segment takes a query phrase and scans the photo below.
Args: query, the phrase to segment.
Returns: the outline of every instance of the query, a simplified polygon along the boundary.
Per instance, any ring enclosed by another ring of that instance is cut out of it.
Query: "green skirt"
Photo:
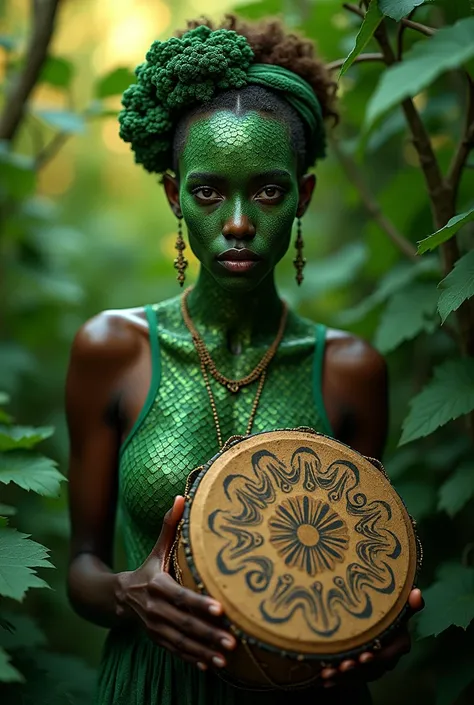
[[[107,639],[99,672],[99,680],[96,705],[243,705],[286,705],[296,701],[300,705],[370,705],[371,701],[368,689],[365,685],[343,689],[333,688],[326,690],[321,688],[295,692],[284,692],[280,691],[264,692],[245,691],[229,685],[211,671],[201,672],[194,666],[181,660],[153,643],[144,632],[111,631]]]

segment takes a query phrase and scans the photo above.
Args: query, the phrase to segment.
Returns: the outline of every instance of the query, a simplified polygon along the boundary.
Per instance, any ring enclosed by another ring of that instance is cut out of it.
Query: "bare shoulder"
[[[369,343],[363,339],[348,332],[335,329],[328,329],[326,341],[326,353],[325,362],[328,373],[350,377],[355,382],[358,378],[362,382],[382,380],[386,375],[386,362],[383,356]]]
[[[85,362],[96,362],[99,367],[116,363],[120,363],[136,355],[148,336],[148,327],[143,307],[118,310],[107,310],[98,314],[84,323],[75,336],[71,351],[71,364]]]

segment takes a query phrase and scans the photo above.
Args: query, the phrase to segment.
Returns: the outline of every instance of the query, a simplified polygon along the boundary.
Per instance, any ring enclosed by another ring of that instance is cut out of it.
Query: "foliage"
[[[472,278],[474,169],[468,127],[472,119],[473,17],[470,0],[371,0],[344,9],[341,1],[238,0],[238,13],[253,19],[283,13],[288,24],[314,38],[332,71],[340,71],[341,125],[332,135],[329,160],[318,167],[318,190],[303,223],[307,264],[302,288],[294,287],[291,251],[277,272],[282,295],[304,315],[369,338],[387,354],[391,385],[391,425],[386,461],[389,474],[416,519],[425,554],[420,580],[427,607],[416,620],[414,651],[393,672],[371,686],[376,704],[465,705],[472,702],[473,606],[473,457]],[[62,413],[64,376],[71,339],[81,322],[101,309],[139,305],[178,293],[172,267],[175,224],[154,178],[133,167],[133,157],[115,141],[118,95],[134,80],[132,70],[136,62],[117,51],[114,65],[102,71],[95,52],[111,45],[111,38],[132,19],[116,4],[101,31],[91,30],[91,4],[65,4],[56,27],[56,36],[14,145],[0,144],[0,244],[2,311],[0,350],[0,387],[12,393],[14,414],[26,423],[22,431],[14,431],[8,412],[0,411],[0,490],[2,533],[18,530],[17,543],[28,545],[27,533],[52,547],[58,570],[48,572],[54,590],[30,590],[19,612],[0,614],[0,674],[10,680],[24,676],[27,682],[4,685],[7,705],[21,702],[90,702],[91,671],[68,661],[38,657],[47,647],[82,657],[95,667],[102,638],[100,631],[75,618],[67,604],[64,588],[68,530],[63,497],[53,501],[66,460],[66,435]],[[5,58],[5,84],[12,85],[22,63],[28,20],[14,2],[9,4],[0,42]],[[171,4],[173,27],[196,11],[184,2]],[[149,13],[149,25],[163,27],[157,7],[145,3],[133,12]],[[15,590],[36,577],[26,564]],[[34,450],[41,435],[54,463]],[[413,133],[413,114],[425,130]],[[79,28],[74,46],[68,47],[75,27]],[[53,438],[44,436],[52,425],[58,429]],[[420,24],[422,32],[406,24],[406,20]],[[197,266],[191,255],[191,282]],[[171,35],[170,25],[159,38]]]

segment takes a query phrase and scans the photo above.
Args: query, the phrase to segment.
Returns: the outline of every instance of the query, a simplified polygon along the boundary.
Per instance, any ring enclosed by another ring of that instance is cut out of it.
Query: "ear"
[[[179,184],[177,178],[168,174],[164,174],[162,181],[167,198],[171,208],[173,212],[176,217],[182,217],[179,196]]]
[[[297,217],[302,217],[306,211],[310,203],[316,183],[316,176],[313,174],[307,174],[302,176],[299,183],[299,198],[297,212]]]

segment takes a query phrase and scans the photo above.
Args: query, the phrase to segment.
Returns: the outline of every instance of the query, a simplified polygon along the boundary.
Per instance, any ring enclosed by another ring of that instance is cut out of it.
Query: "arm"
[[[73,345],[66,387],[66,407],[71,449],[70,472],[70,513],[72,530],[68,590],[71,602],[78,613],[97,624],[108,627],[131,623],[141,626],[154,642],[203,669],[210,665],[222,667],[226,664],[220,650],[234,648],[236,644],[234,637],[210,622],[212,617],[223,613],[220,603],[179,586],[164,569],[164,560],[171,546],[184,506],[184,498],[177,498],[171,511],[166,515],[160,536],[149,556],[137,570],[115,574],[112,569],[113,538],[117,498],[118,453],[123,430],[132,426],[143,400],[137,392],[137,379],[143,378],[144,362],[148,367],[148,380],[150,376],[148,331],[146,323],[141,317],[116,314],[102,314],[87,324],[77,335]]]
[[[388,378],[385,360],[372,346],[358,338],[338,331],[330,331],[328,336],[323,377],[323,394],[328,415],[337,438],[369,458],[381,459],[388,431]],[[401,656],[410,650],[410,638],[406,623],[383,648],[374,654],[368,651],[361,654],[357,660],[351,659],[342,662],[338,668],[325,668],[322,673],[325,687],[330,687],[342,679],[349,678],[351,673],[366,680],[375,680],[395,666]],[[413,589],[408,599],[412,614],[422,608],[421,591]]]

